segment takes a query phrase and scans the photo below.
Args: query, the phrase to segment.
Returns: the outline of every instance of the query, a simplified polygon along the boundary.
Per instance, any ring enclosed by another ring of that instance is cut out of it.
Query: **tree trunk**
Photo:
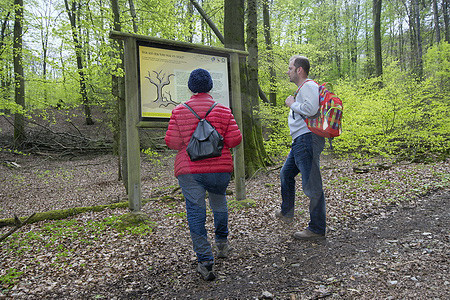
[[[42,72],[43,85],[44,89],[43,90],[44,95],[43,96],[45,101],[47,101],[48,97],[47,82],[47,62],[48,48],[48,44],[50,33],[49,31],[51,26],[50,25],[51,16],[50,5],[48,4],[47,3],[44,9],[45,11],[45,16],[42,20],[40,31],[41,35],[42,57],[42,66],[43,74]]]
[[[416,25],[413,18],[413,13],[414,9],[413,5],[413,1],[411,0],[410,3],[410,7],[409,12],[406,2],[404,2],[405,8],[407,12],[408,16],[409,28],[408,32],[409,30],[410,39],[409,37],[410,45],[410,50],[411,48],[409,61],[410,63],[410,69],[415,71],[416,67],[416,59],[418,51],[417,49],[416,36]]]
[[[115,134],[114,138],[115,142],[115,148],[117,149],[119,158],[118,163],[118,174],[119,180],[122,180],[128,195],[128,176],[127,153],[127,143],[126,124],[125,88],[124,77],[119,77],[112,74],[112,93],[116,100],[117,117],[115,119],[114,129]],[[121,31],[120,17],[120,13],[118,0],[111,0],[111,4],[114,20],[113,28],[117,31]],[[123,45],[123,41],[113,41],[113,47],[115,51],[114,55],[120,55],[120,63],[116,66],[119,68],[124,69]],[[128,1],[132,3],[132,0]]]
[[[226,48],[241,50],[245,50],[244,27],[244,0],[224,0],[224,44]]]
[[[192,2],[189,2],[187,5],[187,18],[189,18],[191,20],[189,24],[189,31],[188,42],[192,43],[195,32],[194,21],[194,8]]]
[[[373,8],[374,30],[374,42],[375,62],[376,76],[378,77],[382,75],[383,72],[382,67],[382,57],[381,34],[381,16],[382,0],[373,0]]]
[[[403,26],[401,22],[399,25],[399,40],[398,44],[399,48],[399,55],[398,55],[400,59],[400,66],[401,70],[404,70],[406,65],[404,57],[404,41]]]
[[[4,72],[4,70],[0,70],[0,97],[2,97],[6,99],[9,98],[7,91],[9,90],[9,88],[11,81],[9,78],[10,76],[10,72]],[[0,56],[2,55],[6,48],[4,47],[5,41],[6,31],[9,20],[11,14],[9,11],[5,16],[3,20],[1,20],[0,43]],[[2,68],[7,68],[6,66],[2,66]]]
[[[416,27],[416,39],[417,49],[418,51],[416,59],[417,59],[417,65],[416,74],[418,78],[422,78],[423,74],[423,62],[422,55],[423,57],[422,50],[421,27],[420,26],[420,9],[418,0],[413,0],[414,2],[414,15]]]
[[[82,25],[77,24],[77,13],[79,17],[80,9],[80,3],[77,8],[77,4],[76,1],[72,2],[72,7],[69,6],[68,0],[64,0],[65,5],[71,25],[72,35],[74,43],[78,72],[80,77],[79,81],[80,85],[80,91],[82,98],[82,102],[85,112],[86,124],[89,125],[95,124],[92,119],[88,96],[87,95],[86,82],[85,75],[83,69],[83,63],[82,58],[83,50],[81,44],[79,40],[78,31],[78,27]]]
[[[267,155],[265,151],[263,143],[262,130],[259,113],[258,82],[258,57],[257,24],[257,0],[247,0],[248,5],[247,10],[248,14],[247,33],[247,43],[249,55],[248,60],[248,101],[242,102],[245,137],[244,135],[244,152],[246,169],[248,176],[252,176],[257,171],[261,168],[265,168]]]
[[[442,7],[444,19],[445,40],[446,42],[450,43],[450,34],[449,21],[448,6],[449,0],[443,0],[442,3]]]
[[[433,0],[432,4],[433,8],[434,17],[435,27],[436,41],[439,45],[441,39],[440,34],[440,33],[439,14],[437,4],[437,0]]]
[[[336,74],[339,78],[341,75],[341,51],[339,51],[338,31],[337,12],[333,13],[333,27],[334,47],[333,52],[334,50],[334,58],[336,62],[337,74]],[[336,11],[336,9],[337,5],[336,0],[333,0],[333,10]]]
[[[133,28],[134,33],[138,33],[137,17],[135,8],[133,0],[129,0],[130,12],[132,18]],[[120,26],[120,20],[119,22],[119,28]]]
[[[272,43],[270,29],[270,19],[269,4],[269,0],[262,0],[263,14],[264,34],[267,52],[268,52],[269,76],[270,76],[269,81],[269,98],[270,103],[274,106],[277,104],[276,99],[277,86],[276,77],[276,72],[274,66],[274,60]]]
[[[22,41],[23,25],[23,0],[14,0],[15,12],[14,28],[13,57],[14,72],[15,94],[15,103],[25,109],[25,85],[23,67],[22,51],[23,49]],[[14,117],[14,148],[21,148],[25,138],[25,131],[24,116],[22,112],[17,112]]]

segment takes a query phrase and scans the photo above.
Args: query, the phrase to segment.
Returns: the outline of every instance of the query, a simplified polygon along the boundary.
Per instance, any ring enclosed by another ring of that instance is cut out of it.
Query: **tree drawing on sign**
[[[144,77],[149,80],[151,84],[155,85],[157,89],[157,98],[152,102],[154,102],[160,106],[158,107],[166,107],[171,104],[175,106],[180,103],[173,101],[170,92],[163,92],[163,88],[168,85],[170,84],[170,78],[171,76],[175,76],[174,74],[170,74],[166,77],[165,73],[161,74],[162,70],[158,72],[154,71],[152,72],[156,74],[156,78],[158,82],[156,82],[152,80],[150,71],[148,71],[148,76]]]

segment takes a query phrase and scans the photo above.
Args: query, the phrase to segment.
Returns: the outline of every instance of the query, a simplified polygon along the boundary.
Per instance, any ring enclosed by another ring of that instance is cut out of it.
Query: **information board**
[[[161,121],[170,119],[172,109],[177,105],[189,100],[193,94],[188,87],[188,81],[190,73],[195,69],[200,68],[206,69],[210,72],[213,82],[213,88],[210,92],[214,100],[230,108],[229,63],[229,54],[208,52],[196,49],[187,49],[176,47],[170,47],[163,45],[144,43],[138,43],[139,81],[140,116],[141,120],[156,120]]]

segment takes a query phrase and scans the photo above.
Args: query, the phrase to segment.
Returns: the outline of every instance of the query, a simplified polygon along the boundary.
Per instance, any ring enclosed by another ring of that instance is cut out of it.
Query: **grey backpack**
[[[185,103],[182,104],[191,111],[199,120],[196,128],[193,134],[190,139],[189,143],[186,150],[192,162],[208,158],[221,156],[223,147],[223,137],[217,131],[206,119],[207,116],[218,103],[216,101],[209,109],[203,119],[199,117],[197,113],[188,105]]]

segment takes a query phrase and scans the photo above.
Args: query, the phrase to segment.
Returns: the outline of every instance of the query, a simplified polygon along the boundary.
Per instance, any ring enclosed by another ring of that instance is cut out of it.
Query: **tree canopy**
[[[286,109],[282,107],[284,100],[295,89],[285,75],[289,56],[300,53],[307,56],[312,62],[311,77],[317,81],[333,83],[344,102],[344,133],[336,142],[336,151],[352,151],[369,146],[363,123],[372,123],[376,130],[370,130],[370,136],[375,135],[381,145],[388,141],[397,146],[388,151],[376,150],[377,154],[413,148],[416,142],[423,146],[422,140],[434,139],[433,145],[421,150],[427,153],[435,146],[448,155],[449,129],[443,120],[448,119],[448,112],[440,106],[449,103],[449,35],[448,0],[404,0],[400,1],[362,0],[262,0],[251,4],[256,15],[246,16],[246,24],[256,25],[256,37],[247,29],[244,37],[256,38],[258,82],[263,91],[271,96],[272,105],[263,105],[257,113],[265,125],[265,146],[270,154],[281,154],[280,146],[289,145],[285,122],[279,118],[284,116]],[[17,74],[14,69],[14,30],[16,0],[0,0],[0,115],[27,114],[33,110],[59,106],[69,107],[81,105],[85,107],[86,121],[90,122],[89,108],[94,105],[111,110],[116,104],[112,89],[113,79],[111,75],[122,77],[120,49],[109,39],[109,32],[119,25],[122,31],[169,39],[215,46],[223,46],[220,40],[189,0],[118,0],[119,14],[113,12],[113,1],[97,0],[74,0],[26,1],[23,5],[22,60],[25,100],[23,105],[16,103]],[[224,0],[202,0],[199,4],[220,32],[224,32]],[[404,130],[415,136],[413,145],[403,136]],[[383,81],[383,86],[373,85],[372,78]],[[367,107],[362,111],[355,108],[360,106]],[[242,1],[246,10],[247,1]]]

